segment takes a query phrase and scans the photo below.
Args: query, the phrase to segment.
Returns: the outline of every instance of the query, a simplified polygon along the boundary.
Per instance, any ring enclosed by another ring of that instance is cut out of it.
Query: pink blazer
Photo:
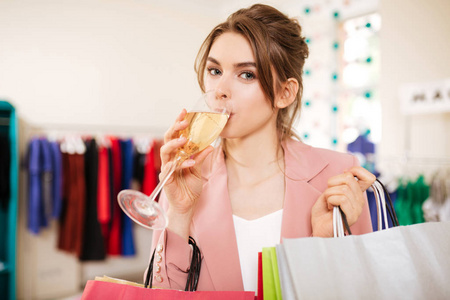
[[[198,290],[239,291],[243,289],[239,257],[227,186],[227,171],[222,150],[218,147],[207,159],[203,165],[202,175],[205,180],[203,188],[190,229],[190,234],[195,240],[201,251],[203,256]],[[314,203],[327,187],[328,178],[341,173],[353,166],[358,165],[357,159],[350,155],[312,147],[289,138],[283,145],[285,156],[286,175],[285,184],[285,198],[282,221],[281,238],[289,238],[308,237],[312,235],[311,220],[311,210]],[[153,268],[153,286],[157,287],[184,290],[191,257],[191,247],[179,236],[169,230],[153,232],[153,248],[158,245]],[[353,234],[360,234],[367,233],[372,231],[369,209],[367,203],[359,219],[351,228]],[[166,198],[162,195],[159,203],[167,210],[168,205]]]

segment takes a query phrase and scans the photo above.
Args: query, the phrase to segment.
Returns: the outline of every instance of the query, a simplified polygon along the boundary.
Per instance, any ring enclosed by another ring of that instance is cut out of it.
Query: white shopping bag
[[[348,236],[341,238],[319,238],[285,239],[280,248],[284,251],[292,285],[296,299],[450,299],[450,222],[438,222],[396,227],[391,229],[358,236]]]
[[[277,246],[277,253],[283,258],[279,261],[280,275],[280,279],[282,283],[283,300],[298,299],[450,299],[450,222],[435,222],[398,227],[358,236],[351,235],[338,238],[314,238],[284,239],[282,244]],[[337,223],[342,223],[337,215]],[[378,197],[381,203],[382,199]]]

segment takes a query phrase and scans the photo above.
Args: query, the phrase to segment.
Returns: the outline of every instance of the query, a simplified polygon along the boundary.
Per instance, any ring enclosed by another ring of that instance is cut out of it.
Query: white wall
[[[384,170],[388,171],[393,165],[386,162],[392,162],[391,157],[397,157],[407,155],[418,158],[450,158],[450,112],[406,117],[400,114],[400,106],[398,94],[399,86],[405,83],[427,82],[446,78],[450,78],[450,18],[450,0],[381,0],[380,12],[382,17],[381,42],[381,68],[380,97],[382,105],[382,141],[379,146],[379,153]]]
[[[1,0],[0,8],[0,98],[6,98],[15,104],[21,117],[34,124],[112,124],[165,128],[169,125],[182,107],[189,104],[199,91],[194,74],[193,63],[200,44],[216,20],[205,13],[195,15],[195,11],[187,5],[169,3],[162,6],[156,1],[78,1],[74,0],[58,1],[41,0],[13,1]]]

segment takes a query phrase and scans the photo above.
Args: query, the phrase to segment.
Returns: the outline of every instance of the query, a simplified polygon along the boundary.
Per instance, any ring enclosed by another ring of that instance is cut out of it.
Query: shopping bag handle
[[[386,229],[390,228],[389,227],[387,216],[389,215],[389,217],[394,227],[399,226],[399,224],[392,201],[390,197],[389,193],[384,185],[377,178],[372,187],[376,199],[377,209],[377,218],[378,230],[382,230],[382,217],[381,213],[382,211],[385,228]],[[386,203],[386,199],[388,200]]]
[[[374,192],[376,201],[377,209],[377,216],[378,230],[382,230],[382,221],[384,221],[385,229],[389,229],[387,217],[388,213],[393,225],[394,226],[399,226],[398,220],[394,209],[392,201],[387,190],[383,184],[377,179],[371,186]],[[344,226],[348,234],[351,235],[352,234],[345,214],[339,206],[335,206],[333,209],[333,231],[334,237],[341,237],[345,236]],[[387,197],[388,201],[385,201]]]
[[[185,288],[185,291],[197,291],[198,282],[201,268],[201,253],[194,239],[190,235],[189,239],[189,243],[192,247],[193,251],[190,267],[188,272],[188,276]],[[146,279],[144,284],[145,288],[152,288],[153,274],[153,264],[156,248],[155,248],[151,258],[146,276]]]
[[[400,226],[399,225],[398,218],[397,218],[393,204],[392,199],[391,201],[390,195],[385,186],[377,179],[376,180],[381,187],[382,187],[384,194],[386,197],[388,201],[388,203],[386,207],[388,211],[390,218],[394,227]]]

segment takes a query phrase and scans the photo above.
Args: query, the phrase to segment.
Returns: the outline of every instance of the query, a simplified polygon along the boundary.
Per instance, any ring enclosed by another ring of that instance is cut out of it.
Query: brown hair
[[[204,74],[207,58],[213,43],[220,35],[226,32],[233,32],[241,34],[250,42],[256,61],[256,65],[260,84],[266,96],[275,109],[274,97],[277,91],[288,78],[295,78],[299,84],[299,89],[294,102],[289,106],[279,110],[277,118],[277,128],[280,135],[280,140],[292,136],[298,137],[292,129],[293,123],[300,111],[303,88],[302,81],[302,72],[305,60],[309,53],[307,44],[301,34],[301,28],[296,19],[291,19],[276,9],[268,5],[256,4],[248,8],[241,9],[229,16],[227,20],[214,28],[204,41],[198,53],[195,63],[195,69],[200,87],[204,92]],[[272,67],[278,79],[274,87]]]

